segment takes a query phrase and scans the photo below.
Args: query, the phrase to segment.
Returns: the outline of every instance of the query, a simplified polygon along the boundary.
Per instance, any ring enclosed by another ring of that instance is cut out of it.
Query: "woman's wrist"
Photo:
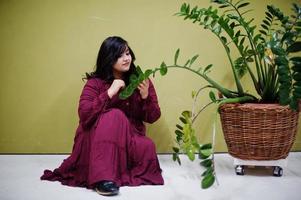
[[[145,100],[146,99],[148,98],[148,94],[144,94],[142,95],[141,93],[141,98]]]
[[[114,94],[113,93],[109,88],[107,91],[107,93],[110,99],[112,98]]]

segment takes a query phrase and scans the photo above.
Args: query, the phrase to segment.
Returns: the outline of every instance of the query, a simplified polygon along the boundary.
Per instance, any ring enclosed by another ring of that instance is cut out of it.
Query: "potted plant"
[[[161,75],[165,75],[170,68],[178,68],[188,70],[206,80],[208,84],[192,94],[195,99],[204,88],[211,88],[209,95],[212,102],[218,104],[221,116],[222,126],[229,153],[234,156],[245,159],[272,160],[286,157],[294,141],[296,133],[298,118],[298,104],[301,98],[301,56],[297,52],[301,51],[301,6],[297,4],[292,4],[293,15],[287,16],[278,9],[272,5],[268,5],[260,28],[252,24],[253,19],[246,19],[245,14],[251,11],[247,9],[250,3],[244,0],[211,0],[219,8],[200,8],[196,6],[192,8],[189,4],[183,3],[177,15],[198,24],[204,29],[211,31],[224,48],[229,62],[229,68],[232,73],[236,88],[226,88],[208,75],[213,66],[212,64],[205,67],[194,66],[198,55],[194,56],[183,65],[178,63],[180,49],[176,51],[173,64],[168,65],[163,62],[160,67],[152,70],[148,69],[144,73],[138,67],[138,74],[131,77],[131,81],[127,88],[121,93],[120,98],[127,98],[142,80],[159,71]],[[177,146],[173,148],[174,152],[173,159],[181,163],[178,154],[181,152],[186,153],[190,160],[194,160],[196,152],[202,160],[201,164],[206,167],[202,181],[202,188],[208,188],[216,181],[213,158],[213,144],[200,144],[194,134],[193,123],[200,112],[209,105],[205,105],[199,112],[184,111],[180,118],[181,124],[177,124],[176,135]],[[252,94],[245,91],[239,78],[246,74],[250,76],[256,93]],[[269,122],[262,122],[261,116],[267,117]],[[238,51],[239,55],[235,57],[233,50]],[[278,124],[272,123],[278,120],[282,120]],[[281,130],[274,130],[276,126]],[[214,89],[219,95],[215,95]],[[284,130],[290,130],[283,134]],[[245,118],[251,120],[246,122]],[[277,136],[276,140],[270,143]],[[263,137],[265,141],[260,141]]]

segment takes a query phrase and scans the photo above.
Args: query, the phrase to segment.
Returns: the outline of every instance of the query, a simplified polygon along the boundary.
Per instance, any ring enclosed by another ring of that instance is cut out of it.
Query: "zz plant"
[[[217,91],[220,95],[216,97],[214,92],[210,91],[209,96],[213,103],[223,104],[224,103],[242,103],[246,102],[269,103],[278,103],[281,105],[287,105],[294,110],[298,110],[298,103],[301,98],[301,57],[299,53],[301,50],[301,6],[298,4],[292,4],[293,15],[289,16],[285,15],[281,10],[272,5],[268,5],[265,14],[265,18],[262,22],[260,28],[253,24],[254,18],[247,19],[246,14],[250,12],[248,8],[249,2],[245,0],[212,0],[211,3],[215,4],[216,8],[211,7],[206,8],[192,7],[186,3],[182,4],[180,10],[176,15],[184,18],[184,20],[189,20],[214,34],[225,50],[229,62],[229,66],[232,73],[235,84],[235,89],[229,89],[224,87],[208,75],[213,66],[212,63],[205,67],[195,65],[198,55],[193,56],[183,65],[177,62],[180,53],[179,49],[176,51],[173,64],[167,65],[163,61],[159,68],[145,70],[144,74],[138,67],[138,75],[132,75],[131,82],[120,95],[121,99],[130,96],[140,82],[159,71],[161,75],[167,74],[168,70],[172,68],[176,68],[188,70],[197,75],[208,82],[208,86],[201,88],[197,93],[206,88],[210,88]],[[201,184],[203,188],[208,188],[214,183],[216,179],[214,167],[213,145],[209,144],[200,144],[197,139],[193,125],[194,120],[203,109],[207,107],[207,104],[196,114],[189,111],[183,111],[180,117],[181,125],[177,124],[175,133],[176,137],[177,146],[173,148],[173,159],[181,163],[180,159],[178,155],[182,152],[186,154],[190,160],[194,160],[197,153],[202,161],[200,164],[206,167]],[[240,80],[241,77],[246,74],[250,75],[256,94],[247,93]],[[234,51],[239,53],[239,55],[233,53]],[[194,92],[193,97],[198,96]]]

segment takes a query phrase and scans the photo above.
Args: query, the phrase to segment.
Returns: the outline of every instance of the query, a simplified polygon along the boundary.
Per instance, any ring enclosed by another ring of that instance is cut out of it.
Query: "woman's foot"
[[[95,189],[95,190],[98,194],[106,196],[110,196],[117,195],[119,192],[119,188],[114,182],[110,181],[102,181],[98,183],[97,182]]]

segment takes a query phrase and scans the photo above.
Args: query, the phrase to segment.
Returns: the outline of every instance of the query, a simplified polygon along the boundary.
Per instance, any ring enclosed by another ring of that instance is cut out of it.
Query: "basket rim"
[[[245,110],[257,110],[264,111],[262,110],[269,111],[275,111],[280,112],[285,111],[296,112],[300,112],[300,108],[299,111],[297,111],[292,110],[288,105],[283,106],[278,103],[226,103],[219,106],[220,111],[232,109]]]

